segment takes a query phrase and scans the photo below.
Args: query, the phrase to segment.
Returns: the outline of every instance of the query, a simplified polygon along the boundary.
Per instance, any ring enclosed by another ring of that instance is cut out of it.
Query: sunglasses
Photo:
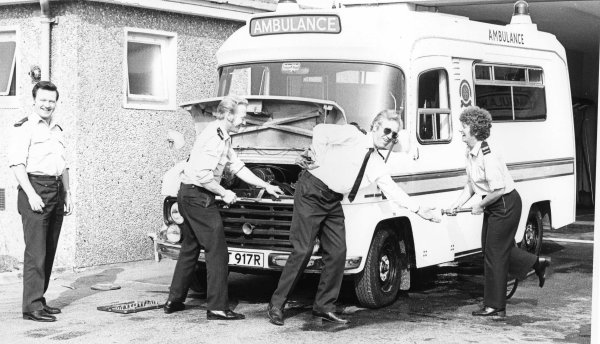
[[[392,131],[392,129],[388,128],[384,128],[383,131],[384,135],[388,136],[391,132],[392,136],[391,135],[392,139],[397,139],[398,135],[398,132]]]

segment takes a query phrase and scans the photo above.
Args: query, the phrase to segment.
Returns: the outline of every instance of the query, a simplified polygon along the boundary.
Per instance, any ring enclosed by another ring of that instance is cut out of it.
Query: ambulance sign
[[[250,36],[256,36],[292,33],[316,33],[337,34],[341,32],[341,27],[340,18],[335,15],[291,15],[287,16],[282,16],[255,18],[251,19],[250,24]]]

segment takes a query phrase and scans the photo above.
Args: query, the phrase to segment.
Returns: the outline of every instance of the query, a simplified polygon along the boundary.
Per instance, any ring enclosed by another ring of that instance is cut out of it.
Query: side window
[[[17,49],[16,30],[4,30],[0,27],[0,108],[13,108],[16,102],[16,71]]]
[[[494,121],[521,121],[546,120],[546,101],[543,72],[541,68],[520,66],[507,66],[487,64],[479,64],[474,66],[475,84],[475,93],[476,105],[489,111]]]
[[[451,138],[452,130],[449,101],[449,93],[447,72],[443,69],[437,69],[422,73],[419,77],[418,86],[418,108],[417,133],[419,142],[423,144],[444,143],[450,142]]]
[[[124,107],[129,108],[163,110],[172,110],[176,108],[175,92],[176,82],[176,34],[151,30],[141,30],[126,28],[125,33],[126,38],[125,51],[125,64]]]

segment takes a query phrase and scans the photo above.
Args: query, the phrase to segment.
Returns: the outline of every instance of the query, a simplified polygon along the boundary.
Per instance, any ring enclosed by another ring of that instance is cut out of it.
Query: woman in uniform
[[[507,280],[509,274],[520,280],[524,279],[533,267],[539,279],[539,286],[543,287],[545,280],[545,272],[550,263],[550,259],[539,257],[516,247],[514,238],[518,227],[522,209],[522,203],[506,165],[485,141],[490,135],[492,117],[487,110],[474,106],[465,109],[460,116],[462,140],[467,144],[466,161],[466,169],[468,181],[459,197],[450,208],[455,210],[463,205],[475,194],[481,196],[480,201],[473,203],[472,214],[477,215],[484,213],[482,232],[482,247],[484,255],[484,272],[485,278],[483,307],[471,313],[475,316],[505,316]]]

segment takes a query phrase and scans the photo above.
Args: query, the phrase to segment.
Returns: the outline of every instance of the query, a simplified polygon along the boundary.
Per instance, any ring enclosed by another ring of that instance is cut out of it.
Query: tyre
[[[379,308],[393,303],[396,299],[401,282],[401,262],[402,256],[406,254],[404,242],[399,240],[395,233],[390,228],[385,228],[377,231],[373,239],[366,261],[364,269],[355,279],[355,293],[360,304],[365,307],[372,308]]]
[[[524,250],[536,255],[539,255],[541,248],[542,244],[543,232],[543,226],[542,213],[536,206],[532,206],[529,212],[526,224],[525,230],[522,241],[519,243],[519,247]]]
[[[190,289],[196,292],[201,293],[206,292],[207,288],[207,275],[206,266],[198,262],[196,264],[194,272],[191,280]]]

